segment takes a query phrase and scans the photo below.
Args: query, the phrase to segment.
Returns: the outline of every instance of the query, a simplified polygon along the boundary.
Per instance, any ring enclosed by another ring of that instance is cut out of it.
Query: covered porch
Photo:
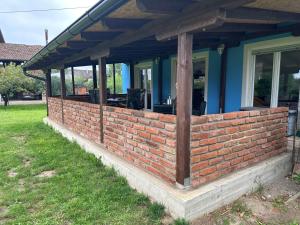
[[[127,162],[157,178],[173,188],[186,190],[195,189],[228,175],[278,156],[287,151],[287,128],[288,108],[277,104],[277,99],[273,97],[270,104],[255,105],[255,86],[241,79],[237,82],[236,71],[243,70],[243,61],[239,51],[251,40],[259,40],[267,36],[281,36],[288,35],[294,40],[298,38],[300,17],[298,12],[286,12],[282,8],[268,9],[262,1],[233,0],[215,1],[206,4],[202,1],[156,1],[140,0],[133,1],[107,0],[98,4],[56,38],[31,60],[23,66],[27,69],[45,69],[47,85],[48,119],[53,122],[95,143]],[[83,94],[76,94],[75,67],[90,67],[91,88]],[[122,93],[117,93],[116,65],[121,64],[123,75]],[[53,80],[56,75],[60,84],[59,94],[53,95]],[[248,100],[249,93],[239,91],[239,86],[248,91],[252,87],[252,101]],[[68,72],[71,83],[67,86],[66,77]],[[107,79],[112,79],[109,90]],[[276,87],[271,89],[275,93]]]

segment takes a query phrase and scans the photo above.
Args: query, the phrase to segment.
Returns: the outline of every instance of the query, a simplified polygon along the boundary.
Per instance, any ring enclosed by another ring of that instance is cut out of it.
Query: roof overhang
[[[46,46],[29,61],[25,63],[24,68],[31,69],[45,69],[94,64],[99,57],[106,56],[109,63],[122,62],[127,62],[149,58],[161,57],[177,52],[177,35],[184,32],[194,33],[194,48],[216,48],[222,43],[231,46],[239,45],[241,40],[269,34],[291,32],[295,35],[299,35],[300,11],[300,4],[298,9],[293,11],[278,8],[285,0],[267,0],[276,3],[276,10],[267,7],[262,4],[263,0],[167,0],[104,0],[99,2]],[[290,25],[280,26],[285,23]]]

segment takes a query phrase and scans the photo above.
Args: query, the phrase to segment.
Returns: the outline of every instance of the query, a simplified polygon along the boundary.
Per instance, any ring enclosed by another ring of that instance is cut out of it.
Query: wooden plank
[[[103,20],[103,22],[109,29],[114,30],[129,30],[141,28],[142,26],[151,21],[152,20],[147,19],[143,19],[125,18],[107,18]]]
[[[180,12],[187,4],[191,3],[191,0],[175,0],[177,1],[171,0],[162,0],[164,1],[158,0],[150,0],[152,1],[146,0],[136,0],[136,2],[138,9],[142,11],[142,12],[160,14],[172,14]]]
[[[110,40],[114,38],[118,35],[122,33],[121,32],[113,31],[108,31],[104,32],[83,32],[81,33],[81,37],[87,41],[105,41]]]
[[[104,127],[103,114],[103,107],[106,103],[107,96],[107,92],[106,75],[106,62],[105,58],[101,57],[103,58],[99,58],[98,62],[99,66],[99,94],[100,112],[100,142],[103,143],[104,143],[104,132],[103,125]]]
[[[190,129],[191,123],[192,101],[192,54],[193,38],[192,34],[183,33],[178,36],[177,77],[177,116],[176,135],[177,139],[176,144],[176,182],[184,186],[190,186]]]

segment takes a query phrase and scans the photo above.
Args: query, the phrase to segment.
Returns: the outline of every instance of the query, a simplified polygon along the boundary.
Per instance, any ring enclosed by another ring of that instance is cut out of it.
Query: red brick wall
[[[49,118],[54,121],[61,123],[62,123],[62,108],[61,99],[59,98],[53,97],[49,97],[48,100]]]
[[[100,143],[100,107],[98,104],[94,104],[76,101],[64,100],[63,106],[64,116],[64,125],[68,128],[84,137],[88,138],[88,139],[97,143]]]
[[[237,112],[222,114],[210,115],[192,118],[191,147],[191,171],[192,185],[195,186],[214,180],[224,175],[237,170],[254,164],[286,151],[287,108],[275,108],[256,111],[244,112]]]
[[[156,113],[119,108],[106,106],[104,109],[104,143],[107,149],[115,153],[130,162],[138,166],[170,183],[175,183],[175,164],[176,160],[175,156],[176,150],[176,116],[172,115],[165,115]]]

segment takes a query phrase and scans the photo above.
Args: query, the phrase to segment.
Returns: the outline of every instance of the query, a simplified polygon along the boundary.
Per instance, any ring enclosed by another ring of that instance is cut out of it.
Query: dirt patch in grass
[[[30,166],[31,164],[31,160],[27,158],[26,158],[22,160],[23,166],[26,168]]]
[[[10,170],[9,172],[8,170],[7,176],[11,178],[13,178],[17,176],[18,174],[19,173],[15,172],[15,170]]]
[[[26,142],[26,136],[24,135],[20,135],[16,136],[13,136],[11,137],[13,141],[14,141],[19,144],[25,144]]]
[[[54,170],[50,170],[48,171],[44,171],[36,176],[36,177],[41,178],[50,178],[56,175],[56,171]]]

